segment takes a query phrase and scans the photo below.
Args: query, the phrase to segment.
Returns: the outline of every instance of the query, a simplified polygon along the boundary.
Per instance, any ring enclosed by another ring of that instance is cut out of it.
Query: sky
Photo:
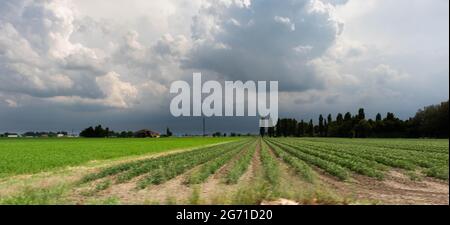
[[[170,114],[169,107],[172,96],[169,92],[171,82],[178,80],[191,81],[193,72],[201,72],[205,80],[279,81],[279,117],[292,117],[306,120],[330,113],[334,116],[339,112],[356,112],[362,106],[370,118],[379,113],[393,112],[402,119],[410,118],[421,107],[449,100],[449,0],[288,0],[284,1],[264,0],[1,0],[0,5],[0,132],[13,132],[61,130],[78,132],[89,126],[101,124],[115,130],[134,130],[146,128],[164,132],[167,126],[176,134],[202,132],[201,118],[175,118]],[[253,117],[206,118],[206,131],[245,132],[258,132],[258,119]]]

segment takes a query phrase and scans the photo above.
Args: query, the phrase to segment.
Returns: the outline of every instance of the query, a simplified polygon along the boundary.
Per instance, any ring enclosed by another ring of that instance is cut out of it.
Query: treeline
[[[71,136],[73,135],[69,135],[68,132],[64,131],[52,132],[54,131],[39,131],[37,132],[33,131],[29,131],[21,134],[17,133],[7,132],[3,134],[0,134],[0,137],[8,137],[12,136],[23,137],[31,138],[44,137],[66,137]]]
[[[392,113],[387,113],[384,118],[379,112],[374,119],[367,119],[363,108],[359,109],[357,114],[353,115],[349,112],[344,114],[339,113],[334,119],[330,113],[326,118],[321,114],[318,119],[318,124],[314,124],[312,119],[306,122],[288,118],[278,120],[277,126],[267,130],[261,129],[261,135],[267,135],[273,137],[286,137],[290,136],[301,137],[343,137],[364,138],[368,137],[387,138],[418,138],[422,137],[439,138],[449,138],[449,101],[440,104],[426,107],[418,111],[415,116],[406,120],[402,120],[398,118]]]
[[[82,137],[97,138],[110,137],[114,137],[129,138],[134,136],[134,132],[130,131],[115,132],[115,131],[109,129],[108,127],[104,128],[100,125],[96,125],[98,126],[92,127],[92,126],[87,128],[80,132],[80,136]]]
[[[22,134],[23,137],[57,137],[58,135],[67,136],[68,136],[68,132],[64,131],[54,132],[39,132],[29,131]]]
[[[116,132],[108,128],[109,127],[104,128],[100,125],[96,125],[98,126],[92,127],[92,126],[87,128],[80,132],[80,137],[93,138],[99,138],[114,137],[123,138],[144,137],[151,137],[156,136],[160,137],[159,133],[144,129],[145,130],[135,131],[137,132],[130,131],[126,131]],[[172,133],[168,127],[166,130],[166,134],[160,136],[162,137],[168,137],[172,136]]]

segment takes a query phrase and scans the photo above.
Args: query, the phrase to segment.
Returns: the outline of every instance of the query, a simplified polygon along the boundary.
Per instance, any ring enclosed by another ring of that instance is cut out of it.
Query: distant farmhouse
[[[17,138],[20,136],[16,133],[6,133],[6,135],[5,133],[6,137],[11,138]]]
[[[144,129],[140,130],[134,133],[134,137],[139,138],[158,138],[160,137],[160,133],[156,132],[155,132],[147,129]]]
[[[69,136],[68,135],[68,133],[63,131],[59,131],[61,132],[57,132],[56,137],[60,138],[65,137]]]

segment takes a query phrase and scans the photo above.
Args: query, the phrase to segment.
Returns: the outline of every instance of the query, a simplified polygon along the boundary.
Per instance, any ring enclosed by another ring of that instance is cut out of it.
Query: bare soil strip
[[[384,180],[380,181],[376,179],[356,174],[352,174],[352,179],[344,182],[336,180],[335,178],[321,171],[317,170],[320,178],[324,183],[328,184],[331,188],[335,189],[338,194],[348,199],[348,202],[374,204],[402,204],[414,204],[449,205],[449,186],[448,182],[426,177],[418,181],[414,181],[404,174],[404,172],[398,169],[389,171]]]

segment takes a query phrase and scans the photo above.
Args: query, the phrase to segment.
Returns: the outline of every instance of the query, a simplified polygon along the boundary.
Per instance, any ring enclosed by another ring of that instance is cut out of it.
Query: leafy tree
[[[281,137],[282,136],[282,132],[281,121],[280,119],[277,120],[276,131],[276,135],[277,137]]]
[[[260,136],[263,137],[265,136],[265,131],[266,133],[265,128],[266,127],[260,127]]]
[[[363,108],[361,108],[358,110],[358,114],[357,118],[358,120],[362,120],[365,119],[365,113]]]
[[[366,119],[364,108],[360,108],[354,117],[349,111],[344,116],[340,113],[338,113],[334,122],[330,113],[326,121],[321,114],[319,117],[319,124],[314,126],[312,119],[307,124],[302,120],[298,123],[296,119],[284,118],[279,119],[274,132],[277,137],[284,136],[309,136],[348,137],[362,138],[369,137],[383,137],[387,138],[402,137],[423,137],[448,138],[449,134],[449,102],[447,101],[437,105],[428,106],[418,111],[414,117],[404,121],[396,117],[394,113],[388,112],[384,120],[379,112],[374,119]],[[269,128],[268,134],[272,133]]]
[[[166,131],[166,135],[167,137],[171,137],[173,135],[169,128],[167,126]]]
[[[270,137],[274,137],[275,135],[275,128],[273,127],[269,127],[267,133],[268,136]]]
[[[298,125],[298,136],[302,137],[305,136],[305,127],[306,127],[304,122],[302,119],[301,121]]]
[[[443,102],[439,105],[434,105],[428,106],[418,111],[415,116],[412,120],[413,127],[416,131],[416,136],[424,137],[449,138],[449,101],[446,102]]]
[[[368,137],[371,130],[371,126],[367,120],[363,119],[362,119],[355,125],[354,129],[355,137],[358,138],[364,138]]]
[[[308,126],[308,135],[311,137],[315,136],[314,135],[314,129],[313,120],[311,119]]]
[[[350,112],[347,112],[344,116],[344,121],[350,121],[352,118],[352,116]]]
[[[376,122],[383,120],[382,119],[382,117],[380,113],[377,113],[376,118]]]
[[[338,125],[342,124],[343,120],[343,117],[341,113],[338,113],[336,119],[337,124],[340,124]]]
[[[320,137],[324,136],[324,119],[322,115],[323,114],[320,114],[319,119],[319,125],[318,130],[319,136],[322,136]]]
[[[81,138],[82,137],[95,137],[95,131],[93,127],[89,127],[85,129],[80,133]]]
[[[331,113],[330,115],[329,113],[327,118],[328,124],[329,124],[333,122],[332,117]]]

